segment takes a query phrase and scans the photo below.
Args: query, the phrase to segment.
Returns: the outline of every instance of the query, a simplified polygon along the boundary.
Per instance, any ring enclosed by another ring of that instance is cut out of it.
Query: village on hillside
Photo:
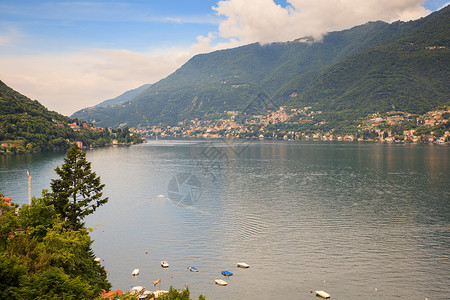
[[[225,111],[220,119],[202,119],[187,120],[180,122],[175,126],[167,126],[163,125],[131,128],[130,131],[136,134],[155,137],[222,138],[249,138],[295,140],[349,141],[374,141],[390,143],[396,142],[449,144],[450,140],[450,108],[430,111],[422,115],[415,115],[400,111],[392,111],[384,114],[376,113],[355,121],[352,127],[346,132],[333,128],[327,129],[327,122],[320,118],[322,111],[313,111],[310,106],[300,109],[283,107],[275,111],[267,111],[266,113],[242,117],[242,113],[238,111]]]

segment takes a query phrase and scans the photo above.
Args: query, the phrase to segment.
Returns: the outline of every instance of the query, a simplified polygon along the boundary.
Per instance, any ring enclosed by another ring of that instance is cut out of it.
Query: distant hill
[[[56,112],[50,111],[36,100],[32,100],[7,86],[7,85],[0,80],[0,154],[43,151],[54,150],[63,150],[68,148],[71,142],[80,141],[85,146],[103,146],[111,142],[113,138],[123,138],[124,142],[129,142],[128,131],[115,132],[113,137],[110,132],[101,128],[97,128],[87,123],[71,119]]]
[[[135,89],[130,90],[112,99],[106,100],[94,106],[95,107],[103,107],[114,106],[122,104],[131,100],[140,94],[145,90],[151,86],[151,84],[145,84]]]
[[[341,112],[343,118],[360,117],[369,113],[389,111],[394,107],[413,113],[419,113],[449,103],[450,95],[447,83],[449,77],[450,37],[449,20],[450,7],[415,21],[388,23],[372,22],[346,30],[327,34],[321,42],[312,43],[306,38],[290,42],[265,45],[255,44],[195,56],[170,76],[154,84],[129,101],[113,107],[95,107],[77,112],[72,116],[95,123],[99,126],[109,126],[116,127],[121,124],[146,126],[160,124],[172,125],[183,120],[211,118],[225,111],[245,111],[256,102],[266,102],[265,108],[286,105],[296,107],[312,106],[332,115]]]

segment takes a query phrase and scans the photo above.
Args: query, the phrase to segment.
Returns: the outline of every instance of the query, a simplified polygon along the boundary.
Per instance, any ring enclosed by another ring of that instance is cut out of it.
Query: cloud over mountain
[[[221,0],[214,9],[217,13],[226,18],[219,24],[219,33],[221,37],[238,39],[243,43],[259,42],[263,43],[285,41],[304,36],[311,36],[319,40],[327,31],[340,30],[372,20],[379,20],[388,21],[417,19],[429,13],[422,5],[424,0],[342,0],[338,1],[322,0],[288,0],[286,6],[279,5],[272,0]]]

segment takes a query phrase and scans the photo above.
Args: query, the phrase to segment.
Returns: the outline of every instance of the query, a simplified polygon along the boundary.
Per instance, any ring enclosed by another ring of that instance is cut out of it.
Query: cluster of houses
[[[202,120],[198,119],[181,121],[175,126],[152,126],[144,128],[132,128],[132,131],[138,134],[165,137],[185,137],[208,138],[220,138],[224,137],[229,138],[254,137],[255,133],[259,138],[278,138],[281,134],[272,132],[266,127],[273,125],[289,122],[293,120],[298,124],[312,121],[314,116],[321,113],[321,111],[313,112],[309,106],[302,109],[287,109],[281,106],[278,110],[259,115],[247,116],[243,124],[239,117],[242,113],[238,111],[228,111],[224,112],[224,117],[214,120]],[[296,138],[300,139],[302,134],[297,134]]]
[[[263,114],[248,116],[243,120],[239,117],[243,115],[238,111],[225,111],[223,117],[215,120],[204,120],[198,119],[181,121],[175,126],[152,126],[144,128],[135,128],[131,130],[137,134],[161,137],[223,138],[239,138],[252,137],[250,138],[297,140],[348,141],[365,140],[387,142],[420,142],[444,144],[450,142],[450,134],[448,130],[441,132],[431,130],[428,134],[419,133],[414,128],[407,128],[401,132],[392,128],[402,124],[407,127],[413,124],[431,129],[437,126],[448,123],[450,110],[437,110],[428,112],[423,115],[415,115],[399,111],[394,111],[384,114],[373,114],[364,119],[360,120],[357,130],[358,134],[337,134],[332,130],[325,132],[321,130],[311,130],[304,132],[286,129],[280,129],[282,124],[304,124],[309,122],[318,128],[327,122],[313,120],[323,112],[319,111],[313,111],[311,107],[293,108],[280,107],[277,111],[269,111]],[[368,137],[362,133],[369,130],[372,134]]]
[[[81,131],[82,129],[82,128],[95,131],[98,132],[104,131],[106,129],[99,127],[93,126],[92,124],[85,122],[80,123],[74,122],[72,123],[68,123],[67,125],[72,129],[75,131]]]

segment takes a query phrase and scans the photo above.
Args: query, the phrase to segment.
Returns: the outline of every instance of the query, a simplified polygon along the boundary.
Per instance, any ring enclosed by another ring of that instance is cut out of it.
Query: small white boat
[[[135,276],[139,275],[139,269],[134,269],[132,273],[133,276]]]
[[[98,263],[100,263],[101,259],[102,258],[95,258],[94,261]]]
[[[226,286],[227,284],[227,282],[221,279],[216,279],[215,282],[217,285]]]
[[[241,268],[249,268],[249,265],[247,263],[241,262],[236,264],[238,265],[237,266]]]
[[[166,268],[170,267],[169,266],[168,262],[166,261],[161,261],[161,267]]]
[[[331,297],[329,294],[324,291],[315,291],[316,295],[321,297],[327,299]]]

